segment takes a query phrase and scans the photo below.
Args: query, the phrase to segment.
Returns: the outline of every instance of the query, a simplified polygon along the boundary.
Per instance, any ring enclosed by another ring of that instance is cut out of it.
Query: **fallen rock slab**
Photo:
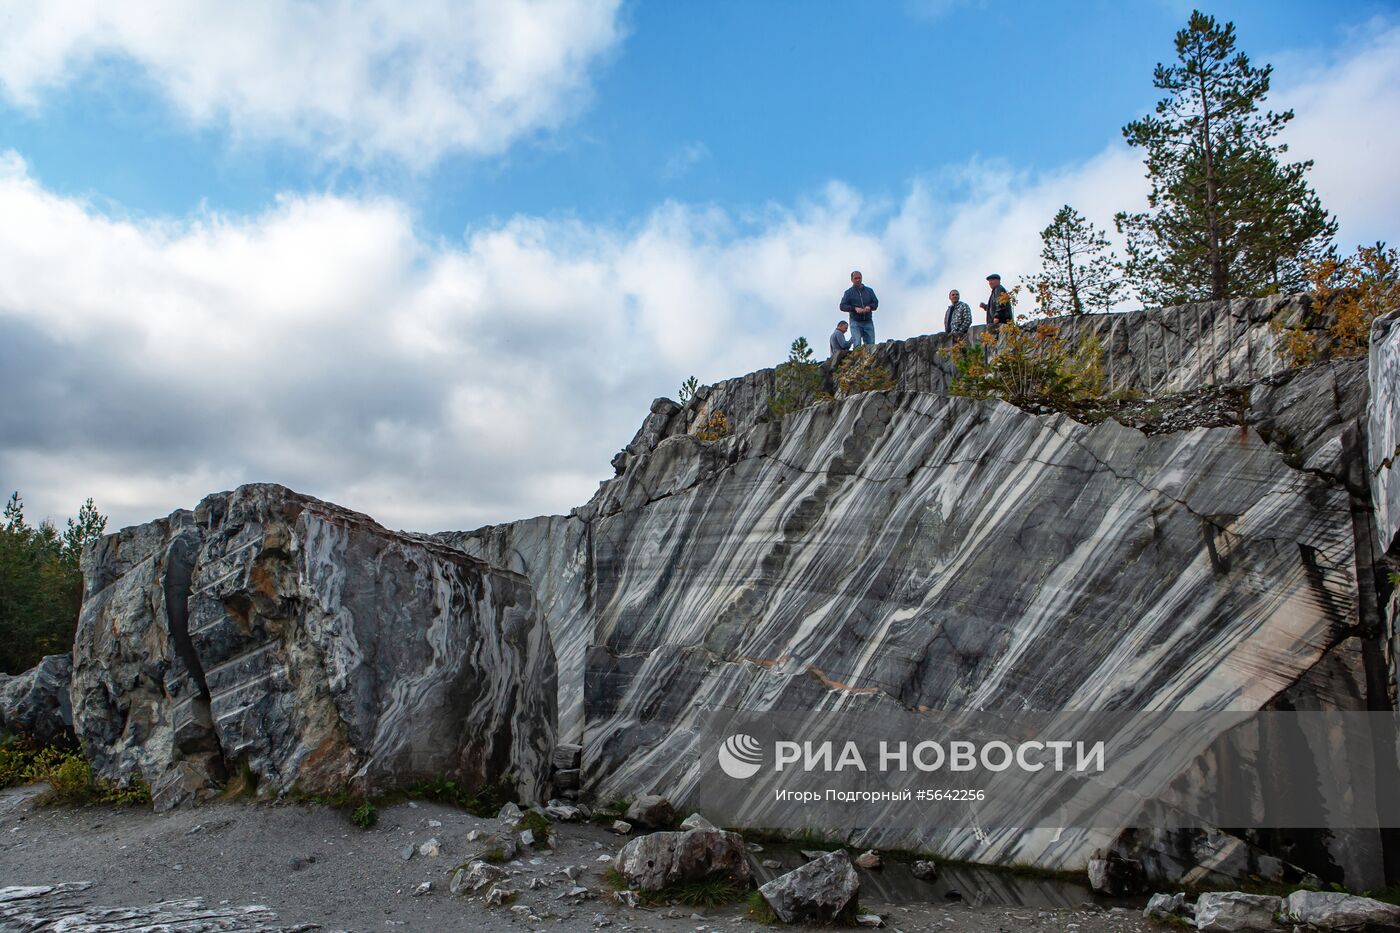
[[[857,904],[860,881],[848,855],[844,850],[835,850],[761,886],[759,892],[778,918],[785,923],[830,923]]]
[[[742,838],[738,834],[720,830],[695,829],[682,832],[657,832],[630,840],[614,858],[614,866],[631,888],[644,891],[658,891],[675,884],[715,878],[726,878],[740,884],[747,884],[752,876],[747,853]]]
[[[1240,892],[1213,892],[1202,894],[1198,897],[1195,908],[1196,928],[1204,933],[1235,933],[1239,931],[1264,931],[1280,929],[1276,918],[1282,906],[1283,900],[1277,896],[1249,894]]]
[[[1319,930],[1400,929],[1400,907],[1370,898],[1338,892],[1296,891],[1284,898],[1281,916],[1285,922]]]

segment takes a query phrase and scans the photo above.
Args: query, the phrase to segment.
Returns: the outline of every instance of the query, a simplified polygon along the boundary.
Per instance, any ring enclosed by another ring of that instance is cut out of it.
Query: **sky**
[[[1038,269],[1039,231],[1066,202],[1110,231],[1114,212],[1146,206],[1141,155],[1125,145],[1120,128],[1153,107],[1152,65],[1169,59],[1192,5],[1165,0],[1072,3],[893,0],[889,2],[597,0],[215,3],[210,0],[0,0],[0,487],[21,493],[29,519],[61,522],[91,495],[113,529],[152,519],[244,482],[270,481],[368,513],[389,527],[434,532],[566,511],[588,499],[657,396],[673,396],[687,375],[708,383],[781,362],[796,335],[824,348],[852,268],[880,295],[880,340],[938,331],[950,287],[975,300],[992,270],[1013,284]],[[1284,137],[1339,226],[1341,246],[1397,239],[1400,198],[1400,2],[1253,0],[1203,8],[1236,26],[1241,51],[1276,68],[1268,106],[1297,112]]]

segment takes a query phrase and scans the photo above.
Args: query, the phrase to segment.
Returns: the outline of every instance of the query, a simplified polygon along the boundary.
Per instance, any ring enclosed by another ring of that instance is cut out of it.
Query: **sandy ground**
[[[376,827],[361,831],[336,811],[312,805],[221,803],[159,815],[139,809],[33,807],[34,788],[0,791],[0,886],[88,881],[83,903],[132,907],[175,898],[202,897],[208,905],[266,905],[284,925],[317,924],[329,931],[594,931],[759,931],[743,904],[719,909],[629,908],[615,902],[603,875],[624,839],[593,825],[559,824],[555,851],[541,850],[508,866],[522,892],[512,907],[487,908],[481,896],[452,896],[447,890],[452,871],[473,848],[464,838],[471,829],[495,830],[495,822],[429,802],[404,803],[382,809]],[[1132,910],[1095,907],[984,907],[939,903],[885,903],[861,895],[861,912],[883,914],[888,930],[997,931],[1056,930],[1089,933],[1162,929]],[[574,904],[557,899],[571,885],[559,871],[571,863],[585,870],[579,882],[591,891],[587,899]],[[402,849],[436,837],[442,845],[441,856],[401,858]],[[423,882],[432,882],[430,893],[413,894]],[[532,878],[545,879],[543,888],[527,888]]]

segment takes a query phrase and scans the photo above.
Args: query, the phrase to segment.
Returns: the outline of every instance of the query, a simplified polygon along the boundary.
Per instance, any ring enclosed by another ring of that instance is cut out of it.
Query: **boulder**
[[[544,812],[550,819],[560,822],[576,822],[586,818],[586,812],[584,808],[555,799],[548,802]]]
[[[1400,929],[1400,907],[1373,899],[1339,892],[1295,891],[1284,899],[1281,915],[1284,922],[1321,930]]]
[[[523,818],[523,812],[518,805],[513,802],[508,802],[501,808],[496,817],[497,821],[508,828],[512,829],[518,826]]]
[[[1088,861],[1087,870],[1089,885],[1096,892],[1113,897],[1123,897],[1140,893],[1145,887],[1145,871],[1140,861],[1111,854],[1092,858]]]
[[[747,884],[750,879],[750,866],[742,838],[737,834],[719,830],[695,829],[681,832],[658,832],[636,838],[625,844],[614,859],[614,866],[631,888],[644,891],[658,891],[675,884],[699,881],[710,878],[727,878],[740,884]]]
[[[1202,894],[1198,897],[1195,908],[1195,921],[1197,929],[1205,933],[1234,933],[1238,931],[1263,931],[1281,929],[1276,919],[1282,906],[1282,899],[1276,896],[1250,894],[1238,892],[1212,892]]]
[[[855,866],[868,870],[874,870],[882,868],[883,863],[881,855],[877,850],[871,849],[857,856],[854,862]]]
[[[453,875],[449,887],[451,894],[458,894],[468,891],[476,891],[506,877],[504,870],[480,860],[474,860],[457,869]]]
[[[72,712],[69,693],[72,673],[71,654],[45,656],[35,667],[16,675],[0,675],[0,732],[26,735],[40,745],[69,742],[72,738]]]
[[[708,829],[712,830],[717,828],[699,813],[692,813],[681,822],[680,827],[683,830],[696,829]]]
[[[1185,916],[1187,912],[1186,897],[1184,893],[1180,892],[1174,894],[1156,893],[1151,896],[1146,907],[1142,913],[1145,918],[1163,921],[1178,917]]]
[[[673,806],[665,797],[649,794],[637,798],[627,809],[625,819],[632,824],[654,829],[667,829],[674,825],[676,816]]]
[[[495,884],[487,893],[485,899],[486,906],[491,907],[498,907],[510,901],[518,895],[518,891],[503,884]]]
[[[74,645],[72,691],[74,731],[88,749],[97,775],[119,780],[136,771],[154,788],[198,786],[200,775],[163,780],[180,763],[215,783],[236,765],[247,770],[262,797],[298,792],[377,794],[430,776],[451,778],[470,790],[516,780],[519,793],[534,799],[546,785],[555,729],[555,657],[529,582],[432,539],[389,531],[364,516],[275,485],[257,484],[206,497],[195,509],[106,536],[84,556],[84,601]],[[156,798],[158,807],[186,800],[178,793]]]
[[[630,834],[634,826],[625,820],[614,820],[610,827],[613,832],[622,835]]]
[[[759,892],[778,918],[785,923],[830,923],[847,911],[854,912],[861,882],[845,850],[835,850],[761,886]]]
[[[911,871],[915,878],[926,881],[934,881],[938,876],[938,871],[936,863],[926,860],[917,860],[912,863]]]

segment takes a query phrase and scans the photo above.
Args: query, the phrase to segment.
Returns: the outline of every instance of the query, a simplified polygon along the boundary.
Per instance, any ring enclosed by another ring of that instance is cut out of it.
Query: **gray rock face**
[[[1354,361],[1279,373],[1268,323],[1299,319],[1308,303],[1290,298],[1062,321],[1105,342],[1119,384],[1164,392],[1205,381],[1260,380],[1249,393],[1248,427],[1205,428],[1151,436],[1108,422],[1090,428],[1059,415],[1032,415],[1003,403],[948,398],[940,335],[877,347],[903,391],[867,394],[806,409],[776,423],[761,422],[771,388],[771,371],[709,387],[684,409],[656,406],[626,454],[624,470],[574,513],[442,537],[469,551],[509,563],[549,596],[549,623],[561,656],[561,719],[584,744],[582,790],[603,800],[655,789],[683,802],[694,779],[680,764],[702,753],[684,744],[690,709],[832,709],[853,698],[898,709],[1363,709],[1380,702],[1371,649],[1354,633],[1358,621],[1378,619],[1369,495],[1358,464],[1368,383]],[[848,838],[851,845],[936,851],[953,858],[1082,870],[1095,849],[1123,848],[1161,880],[1182,879],[1197,867],[1177,858],[1196,844],[1139,831],[1125,844],[1122,833],[927,832],[913,826]],[[1337,838],[1322,842],[1348,884],[1380,884],[1378,838]],[[724,408],[738,427],[733,437],[707,445],[689,434],[713,408]],[[1342,786],[1343,763],[1320,760],[1300,765],[1324,786]],[[1247,858],[1212,860],[1227,877],[1255,872],[1261,860],[1235,838]]]
[[[1367,464],[1382,548],[1392,553],[1397,547],[1396,535],[1400,530],[1400,463],[1395,462],[1400,455],[1400,309],[1375,319],[1372,327],[1369,358],[1369,378],[1373,391],[1368,411]]]
[[[33,669],[17,675],[0,675],[0,732],[25,734],[41,745],[72,739],[72,711],[69,693],[72,670],[71,655],[64,654],[44,657]]]
[[[860,885],[859,878],[845,850],[835,850],[761,886],[760,894],[783,923],[828,923],[856,904]]]
[[[1238,892],[1202,893],[1197,900],[1195,908],[1195,921],[1197,929],[1205,933],[1234,933],[1238,931],[1263,931],[1280,929],[1275,918],[1284,902],[1277,896],[1247,894]]]
[[[1296,891],[1284,899],[1281,915],[1285,922],[1319,930],[1400,929],[1400,907],[1372,899],[1338,892]]]
[[[626,879],[631,888],[644,891],[658,891],[676,884],[698,881],[710,878],[726,878],[740,884],[747,884],[750,878],[750,868],[742,837],[737,834],[720,830],[694,829],[681,832],[658,832],[636,838],[627,843],[614,859],[614,866]]]
[[[424,538],[389,532],[362,515],[271,485],[254,485],[206,498],[197,509],[108,536],[87,556],[84,605],[74,650],[74,729],[89,749],[97,773],[115,779],[137,771],[153,786],[159,807],[173,805],[222,779],[235,766],[252,775],[260,795],[352,789],[368,795],[432,776],[447,776],[473,787],[513,782],[523,796],[535,797],[545,784],[554,737],[556,685],[553,652],[527,580]]]

